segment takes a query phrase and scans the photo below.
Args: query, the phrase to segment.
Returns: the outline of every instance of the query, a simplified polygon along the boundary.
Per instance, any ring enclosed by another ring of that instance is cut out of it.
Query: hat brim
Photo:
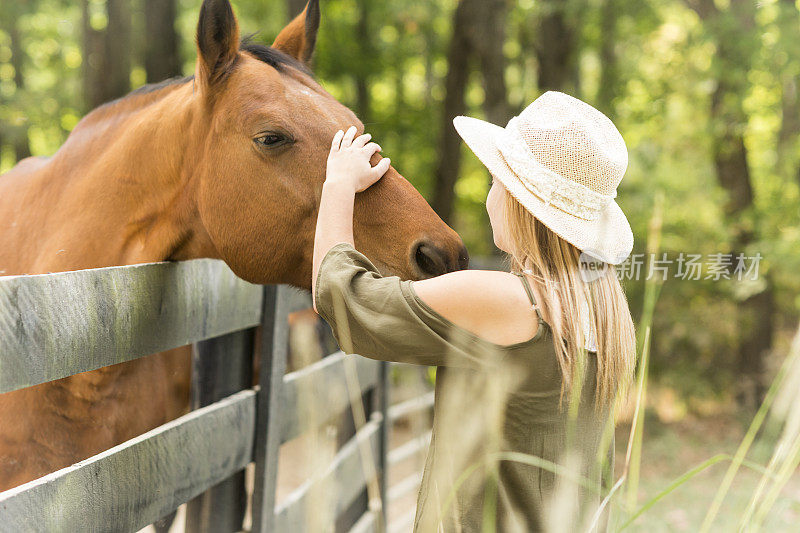
[[[626,260],[633,248],[633,234],[628,221],[618,204],[612,199],[602,210],[600,216],[593,220],[582,219],[562,210],[530,192],[508,165],[497,147],[497,143],[505,132],[504,128],[482,120],[458,115],[453,121],[455,128],[467,145],[490,172],[526,209],[550,229],[565,240],[595,258],[610,264],[620,264]]]

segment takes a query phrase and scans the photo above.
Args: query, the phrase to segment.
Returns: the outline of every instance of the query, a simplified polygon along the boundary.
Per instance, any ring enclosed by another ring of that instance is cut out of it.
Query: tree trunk
[[[466,112],[465,93],[469,77],[470,60],[473,56],[478,60],[481,70],[485,97],[483,106],[487,121],[504,126],[511,115],[505,80],[506,61],[503,50],[508,7],[508,0],[460,0],[453,16],[453,32],[448,51],[448,71],[445,81],[445,98],[440,128],[439,159],[436,170],[432,206],[445,222],[451,222],[455,197],[454,189],[460,171],[461,139],[452,125],[453,118]]]
[[[10,39],[11,51],[11,63],[14,70],[14,80],[17,92],[24,91],[25,87],[24,67],[25,59],[18,22],[20,13],[18,8],[15,12],[15,16],[10,22],[8,29]],[[17,161],[24,159],[31,156],[28,134],[28,125],[25,123],[14,128],[12,134],[14,154]]]
[[[759,275],[766,278],[767,283],[764,290],[753,295],[744,301],[739,309],[738,326],[742,332],[737,360],[737,370],[741,377],[739,388],[736,395],[737,403],[751,411],[755,411],[763,401],[766,394],[767,386],[764,374],[765,366],[764,362],[771,350],[774,331],[775,307],[772,282],[763,273]]]
[[[512,115],[508,101],[507,87],[505,81],[505,75],[507,63],[503,48],[506,41],[506,29],[508,10],[508,0],[486,0],[479,5],[481,10],[477,15],[476,31],[473,37],[474,47],[480,63],[484,92],[483,110],[487,121],[502,127],[506,125]],[[498,255],[500,251],[494,244],[494,240],[491,231],[487,231],[485,238],[489,250]],[[481,210],[481,216],[484,220],[484,228],[490,228],[488,216],[485,210]],[[488,186],[491,186],[491,174],[487,172]]]
[[[82,78],[85,111],[89,111],[103,102],[102,96],[103,74],[103,32],[94,29],[91,25],[91,16],[89,0],[82,0],[83,59],[82,66]]]
[[[758,48],[758,37],[755,28],[755,5],[749,0],[731,0],[729,9],[719,10],[712,0],[686,1],[700,15],[714,40],[717,48],[713,58],[717,75],[716,86],[712,95],[710,116],[715,170],[719,183],[728,194],[728,200],[725,206],[726,223],[732,230],[732,258],[743,252],[755,239],[754,229],[745,221],[753,207],[753,195],[747,150],[743,136],[747,118],[742,104],[748,88],[748,73]],[[736,361],[740,384],[736,400],[745,408],[754,409],[760,404],[766,391],[764,372],[764,357],[768,354],[772,344],[774,305],[771,285],[767,277],[766,288],[743,302],[739,310],[738,321],[740,336]]]
[[[105,97],[107,101],[123,96],[130,91],[131,53],[131,17],[130,0],[107,0],[108,25],[105,34],[105,66],[108,83]]]
[[[793,143],[800,132],[800,102],[798,102],[798,88],[797,77],[790,75],[785,75],[781,81],[782,89],[782,107],[781,126],[778,141],[780,147],[784,147],[788,144]]]
[[[130,0],[107,0],[105,5],[107,14],[107,27],[103,30],[95,30],[90,26],[91,14],[88,0],[82,0],[83,16],[84,66],[83,78],[85,106],[88,110],[128,93],[130,89],[131,51],[131,21]]]
[[[477,16],[473,43],[480,63],[485,96],[483,104],[484,112],[488,121],[498,125],[504,126],[511,117],[507,97],[507,89],[505,81],[506,61],[503,49],[506,38],[505,26],[507,22],[508,4],[507,0],[484,0],[480,5],[480,11]]]
[[[517,39],[519,43],[520,51],[515,63],[521,74],[521,89],[522,99],[512,104],[512,115],[518,115],[531,101],[530,95],[537,93],[537,86],[538,70],[536,54],[529,52],[535,50],[534,45],[537,33],[535,23],[532,19],[532,15],[526,15],[517,28]]]
[[[777,141],[778,165],[778,173],[783,177],[791,176],[800,186],[800,163],[796,154],[800,143],[800,89],[794,69],[800,61],[800,56],[796,53],[794,43],[796,39],[797,29],[800,24],[800,12],[795,5],[794,0],[781,0],[778,5],[779,11],[777,22],[779,29],[779,38],[778,45],[789,54],[785,65],[780,65],[782,73],[781,85],[782,89],[781,112],[781,123]]]
[[[403,61],[397,61],[394,65],[393,72],[395,89],[394,104],[394,112],[399,129],[397,143],[398,154],[405,154],[407,146],[407,125],[411,122],[403,117],[408,113],[406,100],[405,83],[405,71]],[[398,35],[402,35],[406,25],[401,21],[396,21],[395,25]],[[427,56],[431,55],[430,50]]]
[[[182,64],[180,55],[178,34],[175,29],[176,9],[176,0],[145,0],[144,10],[145,20],[145,58],[146,82],[153,83],[182,74]]]
[[[434,64],[436,41],[436,36],[432,23],[426,23],[423,28],[423,36],[426,46],[426,51],[424,60],[425,68],[425,105],[429,108],[434,105],[433,91],[436,84],[436,75],[434,69]]]
[[[600,33],[601,31],[600,52],[601,72],[600,83],[596,100],[598,109],[602,111],[613,120],[615,113],[614,99],[618,89],[618,63],[615,49],[617,36],[617,19],[619,15],[619,0],[604,0],[601,10]]]
[[[359,15],[356,27],[356,40],[363,59],[358,65],[355,74],[356,96],[356,113],[364,124],[370,123],[371,107],[369,90],[370,58],[373,58],[374,52],[371,45],[371,35],[369,29],[369,9],[368,0],[357,0],[357,6]]]
[[[469,76],[469,58],[471,54],[471,43],[468,33],[470,26],[473,22],[471,15],[475,6],[482,0],[460,0],[453,16],[453,31],[447,55],[448,70],[445,80],[445,96],[440,126],[439,158],[436,169],[433,196],[431,204],[434,209],[445,222],[451,223],[455,195],[454,188],[460,169],[461,140],[451,123],[454,117],[465,113],[466,106],[464,97]]]
[[[577,64],[576,60],[577,52],[576,25],[573,20],[568,19],[567,12],[569,0],[544,0],[539,4],[542,12],[534,45],[534,49],[539,65],[539,91],[555,90],[571,93],[570,86],[576,90]]]

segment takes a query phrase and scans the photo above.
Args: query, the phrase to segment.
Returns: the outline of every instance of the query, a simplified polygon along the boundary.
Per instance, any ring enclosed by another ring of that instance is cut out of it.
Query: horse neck
[[[59,236],[53,244],[72,258],[65,267],[74,268],[217,256],[199,220],[194,200],[191,163],[198,159],[189,140],[203,134],[202,110],[193,97],[193,83],[189,82],[143,94],[135,94],[97,109],[82,120],[53,159],[46,183],[51,187],[60,187],[59,206],[53,210],[51,229]]]

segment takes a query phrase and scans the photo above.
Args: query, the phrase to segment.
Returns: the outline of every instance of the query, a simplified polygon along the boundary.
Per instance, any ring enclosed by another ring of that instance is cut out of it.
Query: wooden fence
[[[431,396],[387,409],[387,365],[338,352],[300,370],[286,374],[289,312],[308,306],[309,296],[286,286],[256,286],[240,280],[221,261],[197,260],[182,262],[124,266],[43,275],[0,277],[0,394],[188,344],[194,345],[192,412],[90,458],[0,494],[0,531],[135,531],[163,517],[188,501],[186,531],[240,531],[247,512],[251,531],[304,532],[308,514],[328,510],[340,531],[385,531],[385,514],[368,509],[367,485],[376,482],[383,502],[387,502],[386,463],[403,459],[424,449],[424,438],[388,453],[388,420],[431,405]],[[352,436],[339,448],[329,466],[275,506],[279,446],[306,431],[310,412],[316,420],[330,420],[350,414],[353,391],[346,383],[357,381],[366,416],[364,425],[353,424]],[[244,469],[253,462],[255,477],[248,514]],[[323,501],[310,501],[310,495],[319,482],[332,489]],[[395,496],[414,489],[417,477],[394,489]],[[258,386],[252,387],[254,357],[260,364]]]

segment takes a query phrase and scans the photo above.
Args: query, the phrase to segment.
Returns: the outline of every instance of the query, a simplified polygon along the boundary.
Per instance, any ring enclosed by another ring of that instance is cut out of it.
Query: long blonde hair
[[[589,310],[589,322],[596,332],[597,356],[597,369],[595,393],[595,407],[609,406],[617,394],[624,393],[632,380],[636,359],[636,344],[634,326],[625,295],[613,266],[609,264],[602,275],[596,279],[586,281],[580,271],[580,250],[553,232],[537,219],[503,188],[507,256],[512,272],[528,272],[539,285],[544,301],[536,301],[553,332],[553,342],[562,372],[561,400],[573,385],[578,369],[583,367],[577,357],[585,357],[581,304],[579,297],[585,300]]]

